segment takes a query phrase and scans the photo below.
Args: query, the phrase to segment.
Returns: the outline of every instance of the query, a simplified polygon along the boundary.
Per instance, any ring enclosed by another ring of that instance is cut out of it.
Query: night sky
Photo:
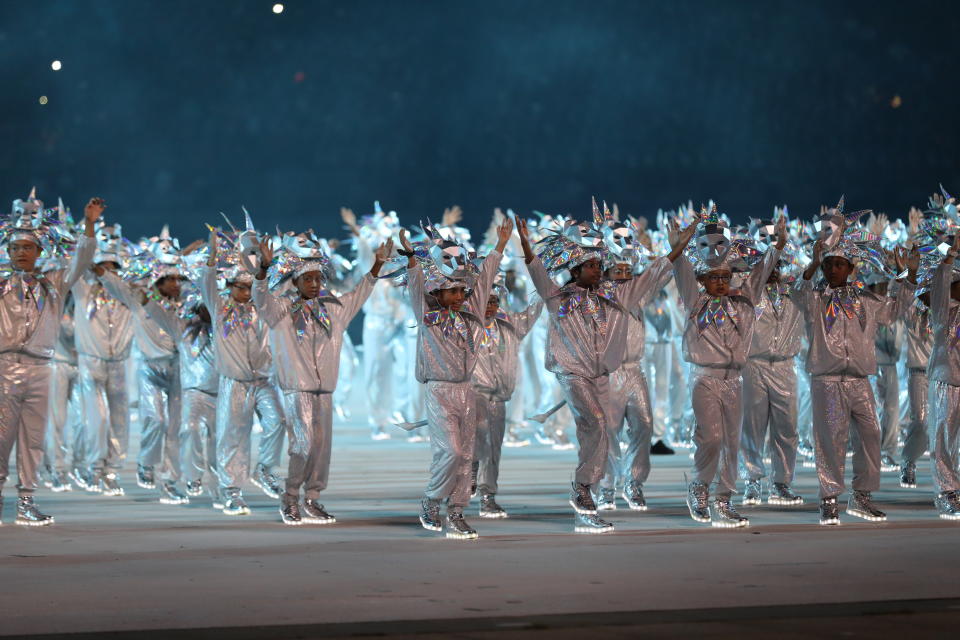
[[[850,208],[871,208],[904,218],[910,204],[922,204],[939,182],[960,193],[960,92],[957,87],[960,10],[953,2],[621,2],[599,1],[288,1],[278,16],[271,1],[223,0],[4,1],[0,2],[2,172],[0,194],[9,202],[34,186],[49,205],[60,195],[77,212],[91,194],[107,198],[109,218],[121,222],[129,236],[154,234],[165,221],[187,242],[224,211],[236,219],[244,203],[262,228],[316,229],[321,234],[342,235],[337,209],[343,204],[365,214],[377,198],[411,224],[457,202],[475,231],[485,228],[493,206],[588,216],[592,193],[638,216],[713,197],[734,220],[770,212],[785,201],[794,215],[808,216],[845,193]]]

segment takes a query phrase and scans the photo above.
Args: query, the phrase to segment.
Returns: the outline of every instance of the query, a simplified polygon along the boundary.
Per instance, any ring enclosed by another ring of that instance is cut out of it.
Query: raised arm
[[[530,331],[542,313],[543,305],[543,301],[538,298],[526,308],[520,312],[513,314],[512,320],[517,332],[519,339],[523,339]]]
[[[260,243],[260,259],[259,270],[254,279],[252,291],[252,298],[259,315],[269,327],[273,327],[283,318],[285,311],[283,303],[270,291],[266,277],[267,270],[273,258],[273,251],[271,247],[269,238],[264,238]]]
[[[94,234],[95,223],[101,216],[106,206],[101,198],[93,197],[86,205],[84,211],[85,224],[83,237],[78,242],[76,252],[71,260],[63,279],[59,286],[59,292],[62,297],[72,288],[87,270],[91,267],[96,250],[96,242]]]
[[[130,285],[119,277],[115,272],[105,269],[99,277],[99,280],[110,295],[132,310],[146,303],[144,297]]]
[[[513,230],[513,223],[509,218],[505,217],[502,223],[498,228],[498,242],[494,250],[486,256],[482,265],[480,274],[473,291],[467,302],[468,310],[475,315],[482,318],[493,284],[499,271],[499,267],[502,257],[502,252]]]
[[[179,316],[176,310],[172,308],[168,309],[155,300],[149,300],[144,306],[144,310],[148,317],[152,319],[161,329],[176,340],[182,333],[185,323]]]

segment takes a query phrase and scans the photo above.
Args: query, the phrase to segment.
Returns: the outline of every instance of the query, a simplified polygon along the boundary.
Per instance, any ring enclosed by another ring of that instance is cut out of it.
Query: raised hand
[[[786,244],[788,235],[787,230],[787,221],[785,215],[781,214],[776,223],[775,232],[777,236],[776,249],[783,250]]]
[[[274,253],[271,243],[271,238],[268,236],[262,239],[259,244],[260,256],[260,270],[263,275],[267,269],[273,261]]]
[[[192,243],[182,250],[182,255],[188,255],[196,250],[205,242],[201,239],[196,239]]]
[[[402,247],[404,251],[409,252],[413,252],[413,247],[408,238],[406,229],[401,228],[398,233],[399,240]]]
[[[389,260],[393,252],[394,244],[393,239],[388,239],[387,241],[379,245],[379,246],[374,253],[374,261],[372,266],[370,272],[373,277],[378,277],[382,266],[387,260]]]
[[[359,228],[357,224],[356,216],[352,210],[345,207],[340,207],[340,215],[342,220],[352,233],[359,235]]]
[[[453,226],[462,220],[462,210],[458,205],[454,205],[451,207],[445,209],[442,218],[442,225],[447,226]]]
[[[94,238],[94,223],[101,217],[106,206],[102,198],[96,197],[92,197],[85,206],[84,211],[85,226],[84,233],[87,237]]]
[[[498,242],[496,249],[498,252],[502,252],[509,240],[514,227],[514,223],[510,218],[505,216],[502,222],[497,228]]]

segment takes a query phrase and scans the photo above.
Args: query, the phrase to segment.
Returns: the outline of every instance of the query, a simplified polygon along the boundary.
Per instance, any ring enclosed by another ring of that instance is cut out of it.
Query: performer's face
[[[230,284],[230,293],[233,300],[240,303],[247,303],[251,298],[251,286],[247,283],[234,282]]]
[[[846,285],[847,281],[853,270],[853,264],[845,258],[838,256],[829,256],[822,261],[821,269],[825,279],[831,287],[840,287]]]
[[[491,295],[488,299],[485,312],[485,318],[490,319],[494,317],[497,313],[499,309],[499,296]]]
[[[586,288],[594,288],[599,284],[603,274],[601,261],[597,259],[591,259],[572,269],[571,272],[577,285]]]
[[[606,271],[606,276],[610,279],[616,281],[624,281],[632,279],[632,269],[630,264],[617,264]]]
[[[712,297],[717,297],[729,295],[730,290],[731,272],[725,269],[716,269],[698,277],[698,280],[704,288],[707,294]]]
[[[27,240],[16,240],[8,244],[8,252],[11,262],[15,269],[23,271],[33,271],[41,252],[40,247],[34,242]]]
[[[466,297],[465,289],[461,287],[445,289],[436,291],[436,298],[441,307],[455,311],[460,310]]]
[[[299,276],[294,282],[301,296],[306,299],[313,299],[318,296],[322,286],[322,274],[318,271],[310,271]]]
[[[161,295],[170,298],[179,298],[181,291],[181,287],[180,278],[175,276],[164,276],[157,281],[156,286]]]

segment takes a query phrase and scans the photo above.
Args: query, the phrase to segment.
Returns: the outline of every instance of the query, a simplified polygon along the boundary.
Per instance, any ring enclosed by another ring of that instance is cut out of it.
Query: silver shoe
[[[562,429],[558,429],[555,433],[554,438],[554,444],[552,445],[552,449],[557,450],[570,450],[574,448],[574,445],[566,434]]]
[[[32,495],[20,496],[17,501],[15,524],[26,526],[45,526],[54,524],[54,517],[43,514],[36,505]]]
[[[299,496],[291,496],[284,494],[281,499],[280,512],[283,524],[293,526],[298,526],[303,524],[303,520],[301,514],[299,506]]]
[[[873,522],[886,521],[886,514],[878,509],[873,505],[870,492],[854,490],[851,494],[846,510],[846,513]]]
[[[589,486],[575,482],[572,482],[572,491],[569,499],[569,503],[578,514],[591,515],[596,515],[597,511],[597,507],[593,500]]]
[[[630,481],[625,484],[622,494],[622,497],[626,502],[629,509],[637,511],[645,511],[648,509],[642,490],[642,486],[638,483]]]
[[[836,497],[829,497],[821,499],[819,510],[819,523],[822,525],[840,525],[839,514],[839,506]]]
[[[711,522],[711,516],[708,502],[709,498],[709,491],[707,485],[701,482],[693,482],[688,485],[686,502],[692,519],[697,522],[702,523],[707,523]]]
[[[153,467],[141,465],[138,464],[137,473],[137,483],[139,487],[146,489],[152,489],[156,488],[156,485]]]
[[[906,463],[901,468],[900,486],[903,488],[917,488],[916,471],[916,465],[913,463]]]
[[[899,471],[900,467],[893,458],[893,457],[887,454],[884,454],[881,456],[880,467],[881,472],[892,472]]]
[[[462,539],[478,539],[478,533],[465,521],[461,507],[448,508],[445,524],[447,538]]]
[[[275,499],[279,499],[282,492],[280,487],[278,478],[263,464],[258,464],[252,477],[251,481],[264,492],[267,496]]]
[[[304,502],[302,517],[304,522],[312,524],[332,524],[336,522],[336,518],[332,515],[326,512],[323,505],[315,499],[306,498]]]
[[[371,439],[375,441],[386,440],[391,438],[391,435],[385,431],[384,425],[376,425],[371,428]]]
[[[187,496],[192,497],[200,497],[203,493],[203,488],[201,480],[193,480],[187,482],[185,486]]]
[[[63,492],[72,491],[72,485],[70,481],[70,477],[66,472],[60,471],[56,471],[52,473],[50,489],[54,492]]]
[[[180,505],[189,503],[189,498],[178,489],[173,481],[166,481],[161,484],[159,502],[163,504]]]
[[[242,496],[241,490],[237,488],[229,488],[226,492],[223,513],[226,515],[235,516],[250,515],[250,509]]]
[[[513,448],[528,446],[531,444],[530,439],[521,437],[518,433],[516,427],[511,426],[508,430],[503,442],[503,446]]]
[[[762,491],[760,479],[750,480],[746,481],[742,502],[742,506],[750,506],[762,504]]]
[[[575,524],[574,529],[575,533],[584,533],[593,534],[608,533],[614,531],[614,525],[602,519],[595,515],[575,513]]]
[[[443,523],[439,514],[440,508],[440,501],[424,497],[421,501],[421,511],[419,517],[421,523],[424,529],[438,532],[443,530]]]
[[[794,506],[803,504],[803,498],[794,492],[787,483],[772,483],[770,493],[767,500],[768,504],[783,506]]]
[[[508,514],[495,500],[495,494],[489,493],[485,493],[481,495],[479,513],[480,518],[499,519],[507,518]]]
[[[552,435],[551,435],[546,431],[545,426],[541,424],[534,433],[535,438],[539,444],[543,445],[552,446],[556,444],[556,442]]]
[[[105,496],[123,496],[125,492],[123,488],[119,485],[118,477],[116,473],[108,472],[101,475],[99,482],[100,492]]]
[[[601,488],[596,501],[596,507],[597,511],[612,511],[617,509],[615,498],[615,490],[612,488]]]
[[[960,520],[960,498],[955,491],[939,493],[934,502],[941,519],[954,520]]]
[[[749,519],[739,514],[733,506],[729,497],[719,497],[714,500],[711,512],[711,526],[723,528],[737,528],[749,526]]]
[[[222,511],[225,505],[225,501],[222,493],[218,486],[210,490],[212,501],[212,508],[216,510]]]
[[[80,490],[87,490],[89,485],[92,480],[92,474],[87,470],[82,469],[78,467],[74,467],[70,473],[70,477]]]

